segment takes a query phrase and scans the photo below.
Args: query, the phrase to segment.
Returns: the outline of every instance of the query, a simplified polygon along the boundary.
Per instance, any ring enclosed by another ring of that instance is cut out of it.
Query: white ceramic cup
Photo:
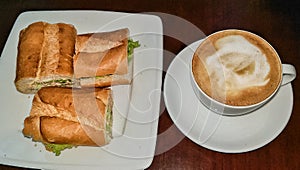
[[[196,95],[202,104],[208,108],[212,111],[219,114],[229,116],[234,116],[243,115],[253,111],[259,108],[265,104],[272,99],[272,97],[276,94],[280,87],[289,83],[295,79],[296,75],[296,71],[294,66],[290,64],[282,64],[280,58],[278,54],[272,46],[268,43],[267,43],[274,51],[276,54],[281,64],[282,75],[281,78],[281,83],[279,83],[275,91],[265,99],[262,101],[258,103],[250,105],[242,106],[234,106],[222,103],[214,99],[209,96],[200,88],[195,79],[193,73],[192,69],[192,65],[191,63],[190,70],[191,84]]]

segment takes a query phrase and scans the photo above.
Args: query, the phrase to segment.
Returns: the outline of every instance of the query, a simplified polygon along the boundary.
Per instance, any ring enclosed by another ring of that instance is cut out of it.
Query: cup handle
[[[290,64],[282,64],[283,73],[281,85],[284,85],[291,82],[292,81],[296,78],[296,70],[294,66]]]

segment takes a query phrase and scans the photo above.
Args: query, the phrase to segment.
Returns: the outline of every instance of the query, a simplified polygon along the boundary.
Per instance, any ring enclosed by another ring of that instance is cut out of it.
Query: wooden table
[[[292,63],[298,71],[300,68],[300,52],[299,48],[300,40],[300,1],[295,1],[267,0],[263,1],[257,0],[249,0],[245,1],[237,0],[225,0],[221,1],[209,0],[192,0],[188,1],[178,0],[132,0],[128,1],[124,0],[77,0],[69,1],[55,0],[51,1],[29,0],[0,0],[0,19],[1,23],[0,32],[0,50],[2,51],[10,31],[16,18],[21,12],[31,10],[71,10],[71,9],[116,11],[137,13],[142,12],[156,12],[170,14],[181,18],[193,24],[206,35],[222,29],[235,28],[245,29],[261,35],[273,45],[281,56],[283,63]],[[228,154],[212,151],[204,148],[196,144],[186,137],[181,140],[177,145],[162,153],[158,150],[156,155],[149,169],[261,169],[300,169],[300,130],[299,126],[300,118],[300,91],[296,89],[300,84],[299,76],[293,83],[294,93],[294,102],[293,113],[287,126],[277,138],[267,145],[259,149],[250,152],[237,154]],[[169,36],[164,36],[164,50],[171,52],[164,55],[164,69],[166,69],[173,57],[184,48],[186,44]],[[158,134],[162,134],[173,125],[167,110],[162,107],[161,114],[159,121]],[[157,147],[168,143],[167,139],[158,138]],[[199,38],[192,35],[187,35],[186,42],[192,42]],[[183,136],[181,132],[175,128],[171,135]],[[184,26],[178,25],[174,29],[184,33]],[[20,168],[0,165],[0,169],[18,169]],[[168,23],[163,22],[165,31],[169,31]]]

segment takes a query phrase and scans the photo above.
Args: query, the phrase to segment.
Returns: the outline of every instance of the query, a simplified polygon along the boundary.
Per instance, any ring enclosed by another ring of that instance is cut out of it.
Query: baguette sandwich
[[[129,29],[122,29],[110,32],[96,33],[90,33],[77,35],[77,31],[73,25],[61,23],[51,24],[44,22],[37,22],[31,24],[20,32],[19,38],[16,73],[15,84],[17,90],[23,93],[35,93],[43,87],[55,86],[58,87],[73,87],[77,88],[86,87],[103,87],[118,84],[126,84],[130,83],[132,75],[128,66],[128,57],[132,57],[133,49],[140,45],[128,38],[129,34]]]
[[[113,104],[111,90],[107,88],[90,88],[76,89],[68,88],[46,87],[38,91],[35,95],[32,103],[32,107],[29,116],[25,118],[23,132],[24,136],[31,138],[33,141],[42,142],[45,146],[47,150],[53,152],[57,155],[59,155],[63,149],[70,148],[74,146],[102,146],[108,144],[112,138],[112,108]]]
[[[102,87],[109,86],[115,84],[129,84],[131,76],[128,66],[128,43],[129,29],[122,29],[111,32],[91,33],[78,35],[77,38],[75,48],[76,50],[74,58],[74,75],[76,79],[80,80],[81,87]]]
[[[18,91],[25,93],[34,93],[42,87],[49,86],[58,86],[71,87],[75,86],[74,81],[72,81],[73,75],[73,57],[75,53],[75,47],[77,32],[75,28],[71,25],[62,23],[52,24],[41,22],[36,22],[31,24],[26,28],[21,31],[19,37],[16,72],[15,85]]]

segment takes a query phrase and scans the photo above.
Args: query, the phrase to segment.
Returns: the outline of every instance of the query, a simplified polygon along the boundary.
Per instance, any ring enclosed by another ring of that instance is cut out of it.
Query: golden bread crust
[[[42,116],[41,118],[40,116],[40,123],[41,125],[40,130],[43,135],[43,136],[47,143],[64,144],[71,144],[77,146],[81,145],[81,146],[85,145],[90,146],[97,146],[97,145],[87,134],[81,124],[77,122],[69,121],[55,117]],[[105,135],[103,131],[99,131],[98,135],[102,137],[103,141],[105,139]],[[102,142],[105,143],[105,141]]]
[[[15,83],[17,90],[23,93],[34,93],[38,90],[34,87],[34,82],[39,81],[39,82],[46,81],[51,79],[68,78],[72,78],[73,74],[73,56],[75,53],[75,44],[77,32],[73,25],[61,23],[51,24],[44,22],[37,22],[31,24],[20,32],[19,39],[18,48],[17,63]]]
[[[125,28],[124,29],[114,30],[116,31],[92,33],[82,34],[81,34],[77,36],[76,44],[75,45],[76,53],[82,52],[91,53],[104,52],[110,49],[114,48],[123,44],[123,41],[128,39],[129,33],[129,29]]]
[[[77,36],[76,49],[76,53],[74,57],[74,72],[76,78],[88,77],[103,76],[113,74],[121,75],[122,74],[126,74],[128,71],[127,51],[128,43],[128,29],[117,30],[117,31],[101,33],[90,34],[86,34]],[[103,46],[103,41],[108,43],[104,43],[109,45]],[[99,47],[99,49],[95,48],[92,50],[88,50],[94,47]],[[112,44],[116,44],[111,46],[109,42]]]
[[[31,111],[29,116],[24,121],[24,125],[23,132],[24,136],[31,137],[35,141],[40,141],[46,143],[50,143],[80,145],[89,145],[93,146],[96,145],[101,146],[106,144],[111,140],[106,134],[106,110],[111,101],[111,89],[76,89],[66,88],[48,87],[46,88],[42,88],[34,97]]]

